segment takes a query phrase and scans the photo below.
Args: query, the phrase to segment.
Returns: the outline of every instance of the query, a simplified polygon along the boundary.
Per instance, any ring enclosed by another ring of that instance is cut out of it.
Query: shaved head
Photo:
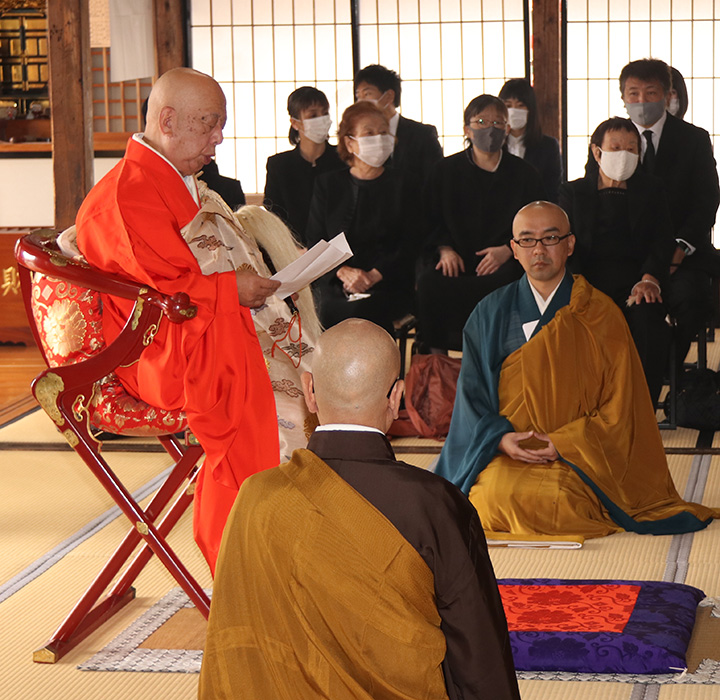
[[[511,247],[514,255],[525,271],[530,282],[545,299],[553,291],[565,275],[566,259],[574,252],[575,238],[570,232],[570,224],[566,212],[556,204],[545,201],[535,201],[520,209],[513,220],[513,237]],[[530,247],[520,245],[524,240],[535,244]],[[552,243],[556,245],[545,245],[544,242]]]
[[[312,358],[312,374],[303,374],[303,385],[310,410],[317,413],[321,423],[351,423],[376,427],[385,432],[396,415],[398,407],[391,405],[397,395],[397,405],[402,394],[402,382],[395,383],[398,377],[400,365],[400,355],[396,343],[387,332],[372,322],[360,319],[348,319],[324,332],[317,343]]]
[[[215,154],[215,146],[222,142],[222,132],[226,118],[226,101],[220,85],[210,76],[188,68],[175,68],[163,74],[154,85],[148,100],[147,126],[144,137],[146,141],[163,155],[184,175],[194,174],[207,165]]]

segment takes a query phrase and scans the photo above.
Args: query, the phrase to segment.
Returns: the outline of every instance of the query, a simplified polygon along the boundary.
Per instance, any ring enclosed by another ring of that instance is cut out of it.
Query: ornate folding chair
[[[94,474],[133,526],[107,563],[48,642],[32,656],[35,662],[53,663],[135,597],[134,581],[154,553],[205,617],[209,614],[209,598],[166,542],[167,535],[191,503],[202,448],[196,444],[183,444],[175,435],[186,428],[185,414],[154,408],[128,395],[114,374],[115,368],[135,362],[145,347],[151,343],[163,316],[171,323],[180,323],[195,316],[196,310],[185,293],[169,297],[151,289],[95,270],[79,259],[64,256],[58,248],[55,231],[37,231],[18,240],[16,254],[27,315],[36,340],[49,367],[32,382],[32,392],[64,437]],[[143,510],[100,454],[102,444],[95,436],[101,431],[124,435],[155,435],[175,463],[162,485]],[[106,347],[103,337],[100,292],[136,300],[132,315],[115,341]],[[132,561],[128,561],[141,540],[145,542]],[[126,567],[102,600],[103,595],[122,568]]]

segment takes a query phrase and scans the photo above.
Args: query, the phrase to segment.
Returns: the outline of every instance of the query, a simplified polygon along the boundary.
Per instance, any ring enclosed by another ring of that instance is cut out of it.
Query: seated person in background
[[[678,119],[683,120],[689,105],[688,93],[685,81],[681,73],[675,67],[670,67],[672,87],[668,93],[667,100],[667,111]]]
[[[406,233],[412,225],[413,215],[402,208],[402,183],[397,171],[383,166],[394,145],[385,115],[372,104],[361,100],[344,111],[338,132],[338,154],[349,167],[324,174],[317,179],[311,205],[306,235],[309,246],[344,232],[354,255],[336,271],[329,273],[316,283],[320,320],[327,328],[346,318],[354,317],[370,319],[392,333],[393,321],[408,313],[412,304],[412,271],[406,244]]]
[[[463,326],[478,301],[494,290],[518,278],[523,272],[513,257],[509,245],[514,214],[524,205],[543,196],[544,189],[537,171],[525,161],[501,150],[509,130],[507,107],[498,97],[481,94],[470,102],[464,112],[464,131],[468,146],[466,150],[444,158],[433,168],[426,191],[428,240],[433,252],[432,262],[418,279],[418,301],[419,335],[424,347],[461,350]]]
[[[508,109],[508,120],[511,128],[506,143],[508,152],[529,162],[540,173],[548,201],[557,202],[559,187],[563,179],[563,169],[558,141],[550,136],[543,134],[534,91],[529,82],[524,77],[507,80],[500,91],[499,96]]]
[[[585,177],[562,185],[559,204],[567,212],[576,243],[574,253],[569,262],[571,272],[583,275],[589,283],[612,298],[625,315],[644,369],[653,405],[657,403],[668,364],[671,331],[666,321],[667,311],[662,298],[662,291],[669,277],[670,262],[676,246],[670,216],[662,183],[639,167],[640,137],[630,119],[615,117],[602,122],[592,135]]]
[[[245,481],[229,520],[219,558],[199,686],[199,698],[216,700],[242,697],[351,700],[429,698],[519,698],[503,608],[477,513],[458,489],[428,471],[397,461],[384,434],[397,415],[404,382],[397,379],[400,362],[397,346],[388,334],[368,321],[350,319],[323,333],[317,345],[311,374],[302,375],[307,406],[318,415],[321,425],[311,437],[307,450],[296,450],[291,461]]]
[[[677,323],[676,332],[677,362],[682,364],[693,340],[712,310],[711,295],[711,275],[720,276],[720,259],[710,239],[720,199],[720,189],[712,145],[708,132],[673,116],[666,111],[672,87],[669,65],[659,59],[643,59],[631,62],[622,69],[619,80],[621,93],[627,112],[642,138],[641,163],[646,172],[659,178],[664,185],[677,245],[673,258],[670,277],[663,291],[663,299]]]
[[[566,261],[576,245],[564,211],[549,202],[534,202],[520,210],[514,220],[512,249],[527,274],[480,302],[465,326],[462,364],[450,430],[436,470],[468,493],[487,531],[529,536],[576,535],[593,538],[624,530],[645,534],[674,534],[704,529],[720,510],[682,501],[674,487],[640,363],[624,317],[612,300],[588,284],[583,277],[566,273]]]
[[[198,179],[206,183],[208,187],[220,195],[223,200],[228,206],[233,211],[246,204],[246,199],[241,184],[237,179],[226,177],[220,174],[217,164],[214,158],[208,164],[203,166],[202,170],[198,176]]]
[[[150,96],[146,131],[130,138],[124,158],[91,190],[80,209],[76,220],[78,248],[93,267],[148,285],[166,294],[187,293],[198,309],[196,317],[182,324],[162,323],[138,362],[115,372],[129,393],[152,405],[169,410],[185,410],[189,426],[207,453],[195,492],[194,536],[213,570],[225,520],[243,479],[252,472],[278,465],[279,449],[276,410],[270,379],[249,308],[261,307],[280,284],[247,269],[210,272],[203,269],[182,234],[203,213],[195,174],[210,162],[221,139],[226,117],[225,97],[218,83],[209,76],[182,67],[164,73],[154,85]],[[103,295],[103,330],[108,344],[117,336],[132,312],[133,301]]]
[[[282,219],[289,227],[302,244],[306,245],[306,226],[315,180],[321,173],[343,168],[343,163],[338,156],[336,147],[327,143],[332,121],[329,115],[329,101],[323,92],[311,86],[303,86],[292,92],[287,99],[287,108],[290,118],[289,142],[296,148],[269,157],[267,161],[267,175],[264,194],[264,206]]]

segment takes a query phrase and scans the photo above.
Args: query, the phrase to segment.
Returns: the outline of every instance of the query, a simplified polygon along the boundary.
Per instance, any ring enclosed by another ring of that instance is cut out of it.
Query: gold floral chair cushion
[[[44,352],[49,366],[54,367],[81,362],[98,353],[106,346],[102,331],[102,310],[101,295],[95,291],[76,286],[68,282],[36,273],[33,277],[32,303],[34,320],[38,329]],[[143,435],[158,435],[181,432],[187,425],[185,414],[180,411],[168,411],[154,407],[129,395],[115,374],[112,373],[95,383],[92,402],[94,410],[90,420],[95,429],[112,433],[132,436]]]

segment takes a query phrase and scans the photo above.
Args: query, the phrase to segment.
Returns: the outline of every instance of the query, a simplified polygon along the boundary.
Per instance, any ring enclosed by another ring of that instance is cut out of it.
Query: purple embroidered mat
[[[686,667],[685,657],[695,621],[697,604],[706,596],[701,590],[683,584],[648,581],[542,579],[503,579],[498,581],[506,613],[515,665],[518,671],[553,671],[591,673],[665,674],[682,672]]]

